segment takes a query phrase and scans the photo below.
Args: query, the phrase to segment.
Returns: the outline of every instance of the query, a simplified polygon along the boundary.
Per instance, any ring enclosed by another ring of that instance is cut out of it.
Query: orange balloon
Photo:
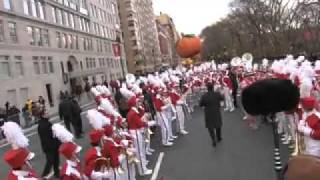
[[[201,40],[199,37],[193,36],[185,36],[177,42],[176,46],[176,50],[179,55],[183,58],[190,58],[200,53],[201,49]]]

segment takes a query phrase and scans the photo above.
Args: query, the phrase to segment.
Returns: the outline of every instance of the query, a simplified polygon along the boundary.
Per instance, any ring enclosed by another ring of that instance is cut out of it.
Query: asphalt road
[[[149,157],[150,161],[149,167],[153,170],[157,162],[160,152],[164,153],[163,159],[160,168],[157,180],[209,180],[215,179],[220,180],[275,180],[275,174],[273,168],[273,139],[270,125],[262,125],[258,131],[250,130],[246,125],[242,119],[242,115],[239,110],[232,113],[223,113],[223,141],[215,148],[211,147],[211,142],[207,131],[204,125],[204,119],[202,109],[196,109],[191,120],[186,122],[187,129],[190,134],[185,136],[180,136],[174,143],[174,147],[164,147],[160,146],[160,137],[157,130],[152,140],[152,146],[156,151],[153,156]],[[45,163],[45,159],[44,155],[41,151],[38,134],[36,134],[29,137],[30,141],[30,150],[36,153],[36,157],[32,162],[33,166],[40,176]],[[0,162],[0,180],[5,179],[9,168],[2,159]],[[82,155],[89,146],[88,136],[75,141],[83,147]],[[89,132],[90,127],[85,117],[83,115],[84,132]],[[286,147],[282,147],[283,162],[287,159],[286,155],[288,154]],[[150,180],[151,176],[145,177],[138,177],[137,180]],[[9,147],[7,146],[0,149],[1,156]]]

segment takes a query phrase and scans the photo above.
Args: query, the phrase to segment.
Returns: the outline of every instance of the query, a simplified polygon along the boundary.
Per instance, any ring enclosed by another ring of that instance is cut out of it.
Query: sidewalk
[[[37,124],[34,125],[28,128],[23,129],[25,135],[27,136],[31,134],[36,132],[37,130]],[[95,105],[95,102],[90,102],[92,103],[85,104],[81,106],[81,107],[83,111],[82,113],[83,113],[87,110],[91,108]],[[53,115],[50,119],[50,120],[52,123],[56,123],[61,122],[61,121],[58,114]],[[0,142],[0,146],[2,146],[7,143],[5,139],[1,139]]]

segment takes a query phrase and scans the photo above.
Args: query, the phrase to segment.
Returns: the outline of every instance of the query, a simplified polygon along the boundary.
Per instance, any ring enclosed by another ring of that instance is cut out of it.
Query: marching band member
[[[11,144],[12,149],[16,149],[23,148],[28,149],[29,143],[29,139],[24,135],[23,131],[20,126],[17,123],[9,121],[7,123],[6,121],[2,127],[1,127],[4,134],[6,138],[7,142]],[[35,155],[33,152],[29,151],[28,161],[33,159]]]
[[[177,119],[176,120],[178,129],[180,133],[184,135],[188,134],[189,133],[185,130],[185,126],[184,124],[185,120],[185,116],[183,110],[183,99],[182,101],[181,97],[174,88],[174,82],[173,85],[170,86],[171,91],[169,92],[169,96],[174,107]]]
[[[12,169],[9,172],[7,178],[7,180],[38,180],[38,177],[35,172],[31,167],[31,166],[28,161],[28,157],[30,153],[27,149],[23,148],[18,148],[16,149],[11,149],[4,153],[4,160],[10,165]]]
[[[81,169],[81,165],[80,161],[78,157],[78,153],[80,152],[82,148],[80,146],[73,142],[73,134],[68,131],[65,127],[59,124],[54,124],[52,127],[53,135],[59,139],[62,143],[59,148],[59,152],[64,156],[66,160],[61,169],[60,174],[62,180],[82,180],[83,176],[82,175]]]
[[[174,143],[170,142],[169,129],[168,127],[169,121],[166,116],[165,117],[164,110],[168,107],[166,107],[164,102],[160,94],[157,94],[155,98],[154,97],[154,102],[156,110],[156,114],[158,122],[159,126],[160,124],[162,139],[162,144],[165,146],[172,146],[173,144]]]
[[[92,130],[89,134],[91,145],[92,147],[88,149],[84,157],[85,163],[84,173],[87,177],[88,179],[95,180],[101,180],[112,177],[112,175],[107,166],[107,164],[103,164],[106,166],[98,166],[97,162],[99,158],[102,158],[101,151],[100,143],[103,136],[103,131],[96,130]]]
[[[4,160],[10,165],[12,169],[7,176],[8,180],[37,180],[38,178],[37,174],[35,172],[32,168],[30,163],[28,162],[34,157],[34,153],[30,152],[27,148],[29,145],[29,141],[25,135],[24,135],[22,130],[21,128],[17,123],[8,121],[10,122],[5,122],[3,126],[2,127],[3,132],[6,137],[7,142],[11,144],[12,148],[12,149],[7,151],[4,155]]]
[[[104,134],[103,127],[104,126],[110,123],[109,119],[106,118],[95,109],[90,109],[92,110],[88,110],[87,115],[89,122],[93,128],[94,129],[90,131],[89,135],[92,147],[88,150],[87,151],[85,155],[85,164],[84,173],[89,179],[98,180],[105,178],[110,178],[112,174],[111,173],[106,164],[98,164],[99,160],[99,159],[103,159],[102,155],[101,154],[101,141]],[[105,159],[107,164],[107,160],[107,159]]]
[[[147,165],[146,154],[145,150],[144,145],[145,140],[143,136],[144,129],[154,125],[156,124],[155,121],[143,122],[142,119],[144,115],[141,111],[138,110],[139,106],[139,100],[134,96],[133,96],[129,99],[128,104],[130,108],[127,118],[129,131],[134,138],[134,146],[140,162],[138,165],[138,171],[141,176],[148,175],[152,174],[152,170],[151,170],[146,167]]]
[[[313,97],[307,97],[302,99],[301,104],[304,111],[303,118],[303,119],[299,121],[298,127],[298,131],[304,135],[304,142],[306,147],[304,153],[308,155],[313,155],[319,157],[320,157],[320,128],[320,114],[315,109],[316,103],[316,99]]]

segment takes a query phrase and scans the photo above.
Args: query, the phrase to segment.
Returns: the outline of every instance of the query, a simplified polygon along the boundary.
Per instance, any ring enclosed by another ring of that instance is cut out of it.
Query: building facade
[[[161,54],[160,50],[154,13],[153,9],[152,0],[118,0],[120,14],[121,24],[121,28],[123,33],[128,70],[131,73],[138,73],[153,72],[160,69],[161,65]]]
[[[172,18],[167,14],[161,12],[159,16],[157,16],[157,21],[159,25],[159,26],[163,27],[160,29],[165,29],[160,31],[166,31],[166,33],[164,33],[167,37],[167,41],[169,42],[169,46],[171,54],[171,58],[169,58],[170,62],[168,63],[172,66],[182,65],[181,64],[181,59],[177,53],[176,50],[176,44],[177,42],[180,38],[180,36],[176,28]]]
[[[0,0],[0,78],[1,82],[4,86],[0,90],[0,102],[4,104],[7,100],[12,105],[17,105],[20,109],[27,99],[37,100],[39,96],[43,96],[50,113],[56,113],[58,108],[60,91],[67,91],[71,93],[83,88],[86,82],[90,83],[108,81],[122,77],[126,70],[125,63],[120,62],[126,57],[120,58],[116,57],[113,46],[118,43],[116,38],[121,36],[121,32],[118,27],[119,21],[117,2],[116,0]],[[81,103],[87,103],[90,99],[89,93],[83,93],[80,97]]]
[[[166,29],[166,26],[162,25],[159,20],[157,17],[156,22],[158,34],[159,43],[161,55],[162,66],[167,67],[171,66],[173,65],[172,54],[171,43],[171,39],[170,35]]]

